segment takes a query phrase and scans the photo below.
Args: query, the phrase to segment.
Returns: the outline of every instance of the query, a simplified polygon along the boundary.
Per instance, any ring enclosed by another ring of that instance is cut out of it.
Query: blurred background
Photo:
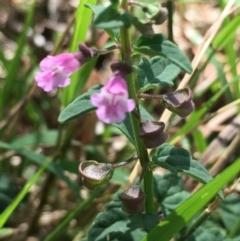
[[[134,148],[116,127],[99,123],[94,113],[82,117],[73,122],[62,125],[58,123],[58,115],[66,105],[92,85],[105,83],[111,74],[109,63],[118,58],[118,53],[107,54],[91,62],[73,78],[78,78],[77,86],[72,87],[74,93],[71,95],[69,90],[60,90],[46,93],[34,85],[34,74],[39,68],[39,62],[50,53],[54,55],[67,51],[76,51],[77,45],[73,45],[74,27],[74,16],[79,4],[79,0],[36,0],[0,0],[0,87],[1,93],[0,116],[0,213],[4,211],[26,184],[31,182],[31,189],[18,204],[15,211],[11,210],[5,227],[0,233],[0,240],[22,241],[55,240],[66,241],[71,240],[78,241],[85,235],[95,216],[104,209],[104,205],[111,200],[114,193],[124,187],[128,180],[134,164],[116,170],[110,184],[101,194],[89,199],[90,192],[82,184],[78,171],[79,162],[83,160],[95,160],[101,162],[122,162],[134,153]],[[166,131],[169,135],[169,141],[174,145],[185,148],[215,176],[240,156],[240,83],[239,79],[240,69],[240,0],[201,1],[179,0],[180,1],[158,1],[164,8],[170,2],[173,7],[172,26],[173,40],[186,54],[193,63],[194,72],[191,76],[181,73],[176,80],[174,88],[155,88],[153,92],[161,94],[174,91],[178,86],[189,86],[193,91],[196,110],[191,116],[184,119],[166,113],[158,100],[146,101],[142,103],[155,119],[165,121],[167,126]],[[227,230],[240,216],[239,200],[240,185],[234,189],[233,201],[227,204],[232,207],[232,215],[227,222],[226,217],[218,213],[214,221],[224,230]],[[96,29],[90,24],[87,28],[85,44],[101,48],[112,43],[107,33]],[[164,24],[155,26],[153,31],[169,35],[169,18]],[[39,168],[47,157],[53,157],[54,161],[33,180]],[[191,193],[196,187],[196,183],[191,178],[184,178],[184,188]],[[56,230],[60,221],[70,213],[74,213],[61,231]],[[55,231],[63,234],[57,239],[53,238],[45,239]],[[133,29],[131,31],[133,43],[140,34]],[[141,16],[140,10],[131,10],[134,15]],[[63,146],[59,145],[63,137],[68,139]],[[89,200],[83,208],[78,206],[85,200]],[[163,170],[158,168],[157,173],[164,174]],[[101,4],[108,5],[107,1],[101,0]],[[139,59],[137,55],[134,59],[137,65]],[[84,18],[84,12],[82,15],[76,18]]]

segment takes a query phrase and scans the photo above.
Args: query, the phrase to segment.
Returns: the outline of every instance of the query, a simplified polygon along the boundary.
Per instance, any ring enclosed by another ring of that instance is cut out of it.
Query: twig
[[[240,131],[235,137],[227,148],[221,155],[217,161],[210,170],[210,173],[214,176],[218,174],[220,170],[222,170],[224,166],[229,160],[229,156],[238,148],[239,148],[240,138]]]
[[[229,161],[229,157],[234,151],[235,150],[239,147],[240,139],[240,133],[238,133],[230,144],[227,148],[220,156],[216,162],[210,170],[209,172],[214,176],[218,174],[221,169],[222,169],[225,164],[225,163]],[[194,188],[193,193],[194,193],[201,188],[202,184],[200,183]]]

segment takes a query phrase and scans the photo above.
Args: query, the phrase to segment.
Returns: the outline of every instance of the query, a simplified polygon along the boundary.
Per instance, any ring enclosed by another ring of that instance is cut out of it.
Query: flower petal
[[[129,112],[133,111],[136,105],[134,100],[132,99],[128,99],[127,102],[127,111]]]
[[[127,85],[125,79],[119,76],[112,76],[107,83],[103,88],[108,92],[115,95],[124,95],[128,96]]]
[[[43,59],[40,63],[40,67],[41,71],[51,71],[53,66],[55,65],[54,58],[54,56],[47,56],[47,57]]]
[[[108,124],[119,123],[123,121],[126,117],[126,113],[131,111],[135,108],[135,104],[134,100],[128,98],[128,93],[126,81],[121,75],[117,74],[112,76],[104,87],[100,91],[100,93],[96,93],[92,94],[90,98],[92,104],[98,108],[96,112],[99,119],[104,122]]]
[[[81,66],[79,61],[77,59],[74,54],[66,53],[61,54],[54,57],[56,58],[54,59],[56,67],[57,66],[62,66],[64,68],[64,72],[67,74],[72,74],[74,72]]]
[[[106,101],[107,101],[105,96],[100,93],[93,93],[90,98],[91,102],[94,106],[99,107],[103,105],[106,105]]]
[[[56,69],[56,70],[52,72],[52,85],[55,87],[53,88],[58,87],[64,87],[70,84],[70,79],[69,79],[67,74],[63,71],[59,70],[61,69]]]
[[[51,72],[37,72],[35,75],[35,81],[36,81],[38,86],[41,87],[44,91],[48,92],[54,89],[55,87],[52,86],[52,80],[51,82],[52,76]]]
[[[107,114],[107,106],[100,106],[97,110],[96,112],[98,119],[102,121],[107,124],[110,124],[111,123],[111,119],[109,114]]]

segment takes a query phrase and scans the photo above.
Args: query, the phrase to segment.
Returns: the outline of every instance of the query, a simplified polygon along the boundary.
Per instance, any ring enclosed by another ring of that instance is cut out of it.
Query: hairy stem
[[[137,94],[137,98],[150,99],[160,99],[158,100],[162,99],[162,95],[149,94],[143,93],[139,93],[141,94]]]
[[[135,145],[140,161],[142,167],[144,168],[149,162],[149,158],[147,150],[144,146],[141,140],[138,135],[139,123],[139,119],[135,118],[133,113],[130,113],[130,117],[135,141]],[[146,211],[149,212],[153,212],[154,209],[153,204],[153,176],[151,168],[149,167],[150,165],[149,164],[144,177],[144,189],[146,197]],[[130,38],[128,29],[124,27],[120,28],[121,46],[122,59],[127,63],[132,66],[131,49]],[[132,73],[128,78],[127,85],[128,83],[128,89],[130,98],[134,99],[137,104],[137,98],[134,80],[135,82],[134,76]],[[122,0],[121,4],[121,8],[127,12],[128,10],[128,0]],[[139,108],[137,105],[136,110],[139,115]]]
[[[139,156],[135,155],[131,157],[130,158],[123,162],[116,163],[112,164],[112,168],[117,168],[123,166],[124,166],[137,159],[139,158],[137,157]]]

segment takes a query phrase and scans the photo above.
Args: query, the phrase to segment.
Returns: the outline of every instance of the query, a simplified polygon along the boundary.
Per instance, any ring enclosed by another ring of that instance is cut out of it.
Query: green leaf
[[[149,89],[160,86],[172,86],[174,85],[173,81],[180,72],[180,68],[179,68],[170,61],[167,59],[162,58],[162,57],[157,56],[152,58],[151,57],[150,61],[144,57],[143,57],[138,65],[139,66],[135,66],[137,74],[138,84],[139,82],[140,90],[138,91],[142,92],[146,91]]]
[[[90,98],[91,94],[92,94],[99,91],[100,90],[102,86],[100,85],[95,85],[89,89],[87,93],[85,93],[80,96],[67,106],[60,114],[58,118],[58,120],[60,123],[64,123],[71,120],[88,113],[94,110],[96,110],[96,107],[91,104]]]
[[[91,9],[95,15],[97,15],[106,9],[106,7],[97,5],[85,4],[85,6]],[[119,34],[119,29],[105,29],[105,30],[112,39],[113,41],[118,42],[119,36],[120,32]]]
[[[138,20],[138,18],[131,16],[131,19],[132,23],[135,27],[142,35],[150,37],[154,35],[154,30],[153,32],[152,24],[150,23],[143,23]]]
[[[181,172],[194,178],[202,183],[206,183],[210,181],[212,177],[204,167],[199,163],[195,160],[193,160],[187,150],[186,150],[182,148],[178,148],[167,143],[165,143],[159,147],[156,153],[153,157],[153,161],[155,165],[160,166],[172,172]]]
[[[88,241],[106,241],[106,240],[110,241],[125,234],[138,228],[142,228],[146,231],[150,231],[158,222],[158,217],[154,214],[148,214],[130,215],[122,211],[121,203],[116,195],[114,200],[107,205],[105,212],[98,215],[88,233]]]
[[[168,241],[186,225],[186,223],[190,221],[199,211],[203,209],[212,198],[228,183],[233,180],[238,173],[240,169],[240,159],[236,159],[232,164],[216,177],[189,198],[163,220],[145,237],[140,241],[154,241],[159,240],[159,237],[161,237],[161,241]]]
[[[142,9],[145,10],[146,14],[146,16],[150,19],[158,14],[160,9],[159,4],[160,3],[156,3],[152,4],[147,4],[147,6]]]
[[[190,193],[184,190],[183,191],[176,193],[170,196],[165,198],[163,202],[161,204],[162,210],[165,215],[168,215],[173,211],[183,202],[188,198],[189,198],[190,194]]]
[[[10,144],[16,148],[22,148],[28,146],[39,146],[40,144],[51,145],[55,145],[57,141],[58,137],[58,131],[56,130],[49,130],[45,131],[27,134],[14,139]],[[77,174],[79,174],[78,168],[79,164],[79,163],[74,160],[70,160],[64,159],[61,158],[60,162],[57,163],[63,170]],[[82,147],[87,153],[92,147],[92,151],[100,160],[101,156],[99,152],[96,148],[97,147],[93,146],[87,145],[89,146],[82,146]],[[99,161],[98,159],[94,159],[94,160]]]
[[[106,10],[106,7],[99,5],[93,5],[88,3],[87,2],[84,6],[92,10],[92,12],[96,15],[100,14],[105,8]]]
[[[149,55],[159,55],[164,57],[171,61],[171,62],[179,67],[188,73],[191,73],[192,71],[191,63],[184,53],[174,44],[166,39],[163,34],[157,34],[152,37],[153,38],[148,38],[144,36],[140,36],[140,37],[137,42],[138,43],[132,47],[139,52]]]
[[[220,205],[218,209],[218,213],[226,229],[229,231],[239,222],[240,212],[239,205],[240,201],[240,197],[238,195],[234,194],[230,194],[230,195],[226,197],[222,203]],[[238,231],[236,234],[240,235],[240,231],[238,227]]]
[[[193,234],[189,236],[190,237],[185,240],[188,241],[204,241],[209,240],[213,241],[217,240],[222,241],[226,235],[226,231],[222,228],[218,226],[213,227],[215,226],[203,227],[201,226],[195,230]]]
[[[2,213],[5,209],[14,199],[18,193],[19,191],[17,188],[5,174],[1,173],[0,174],[0,204],[1,202],[0,209],[0,213]]]
[[[22,188],[20,192],[13,201],[4,211],[0,216],[0,228],[4,227],[3,226],[12,214],[16,208],[22,201],[29,191],[32,186],[39,180],[41,175],[45,169],[51,161],[50,157],[44,160],[44,161],[39,169],[30,180],[29,179],[23,188]]]
[[[33,146],[39,146],[39,144],[50,144],[54,145],[56,143],[58,135],[58,131],[56,130],[49,130],[45,131],[26,134],[19,137],[15,137],[15,138],[11,143],[14,147],[18,147]]]
[[[105,30],[110,37],[114,42],[119,42],[120,34],[120,30],[118,29],[109,29]]]
[[[231,239],[231,238],[224,239],[223,241],[240,241],[240,235],[239,237]]]
[[[22,156],[23,156],[36,164],[40,165],[41,166],[47,158],[44,155],[36,153],[32,151],[25,149],[16,147],[3,142],[0,142],[0,147],[4,149],[11,150],[12,150]],[[79,196],[79,189],[78,185],[71,180],[66,176],[64,175],[64,171],[61,167],[57,162],[52,162],[47,166],[47,170],[48,170],[54,174],[59,178],[66,182],[68,185],[74,192],[77,197]]]
[[[123,122],[116,124],[112,124],[115,126],[126,136],[133,145],[135,145],[136,142],[135,141],[134,135],[132,127],[132,125],[129,113],[127,113],[126,116],[125,120]]]
[[[126,27],[126,28],[130,27],[131,23],[131,20],[128,14],[126,13],[120,13],[117,9],[118,3],[117,1],[113,1],[115,2],[106,7],[93,6],[90,4],[86,4],[85,6],[91,9],[95,14],[94,20],[93,23],[96,28],[103,29],[113,29],[122,27]]]
[[[165,198],[174,194],[182,191],[183,189],[183,183],[182,179],[177,173],[173,173],[169,172],[169,173],[164,174],[164,176],[156,175],[154,175],[154,194],[158,201],[158,203],[162,203],[162,202]]]
[[[147,233],[142,230],[139,228],[137,229],[136,229],[132,231],[129,233],[127,233],[121,236],[114,240],[112,241],[137,241],[141,240],[144,236],[146,236]]]

